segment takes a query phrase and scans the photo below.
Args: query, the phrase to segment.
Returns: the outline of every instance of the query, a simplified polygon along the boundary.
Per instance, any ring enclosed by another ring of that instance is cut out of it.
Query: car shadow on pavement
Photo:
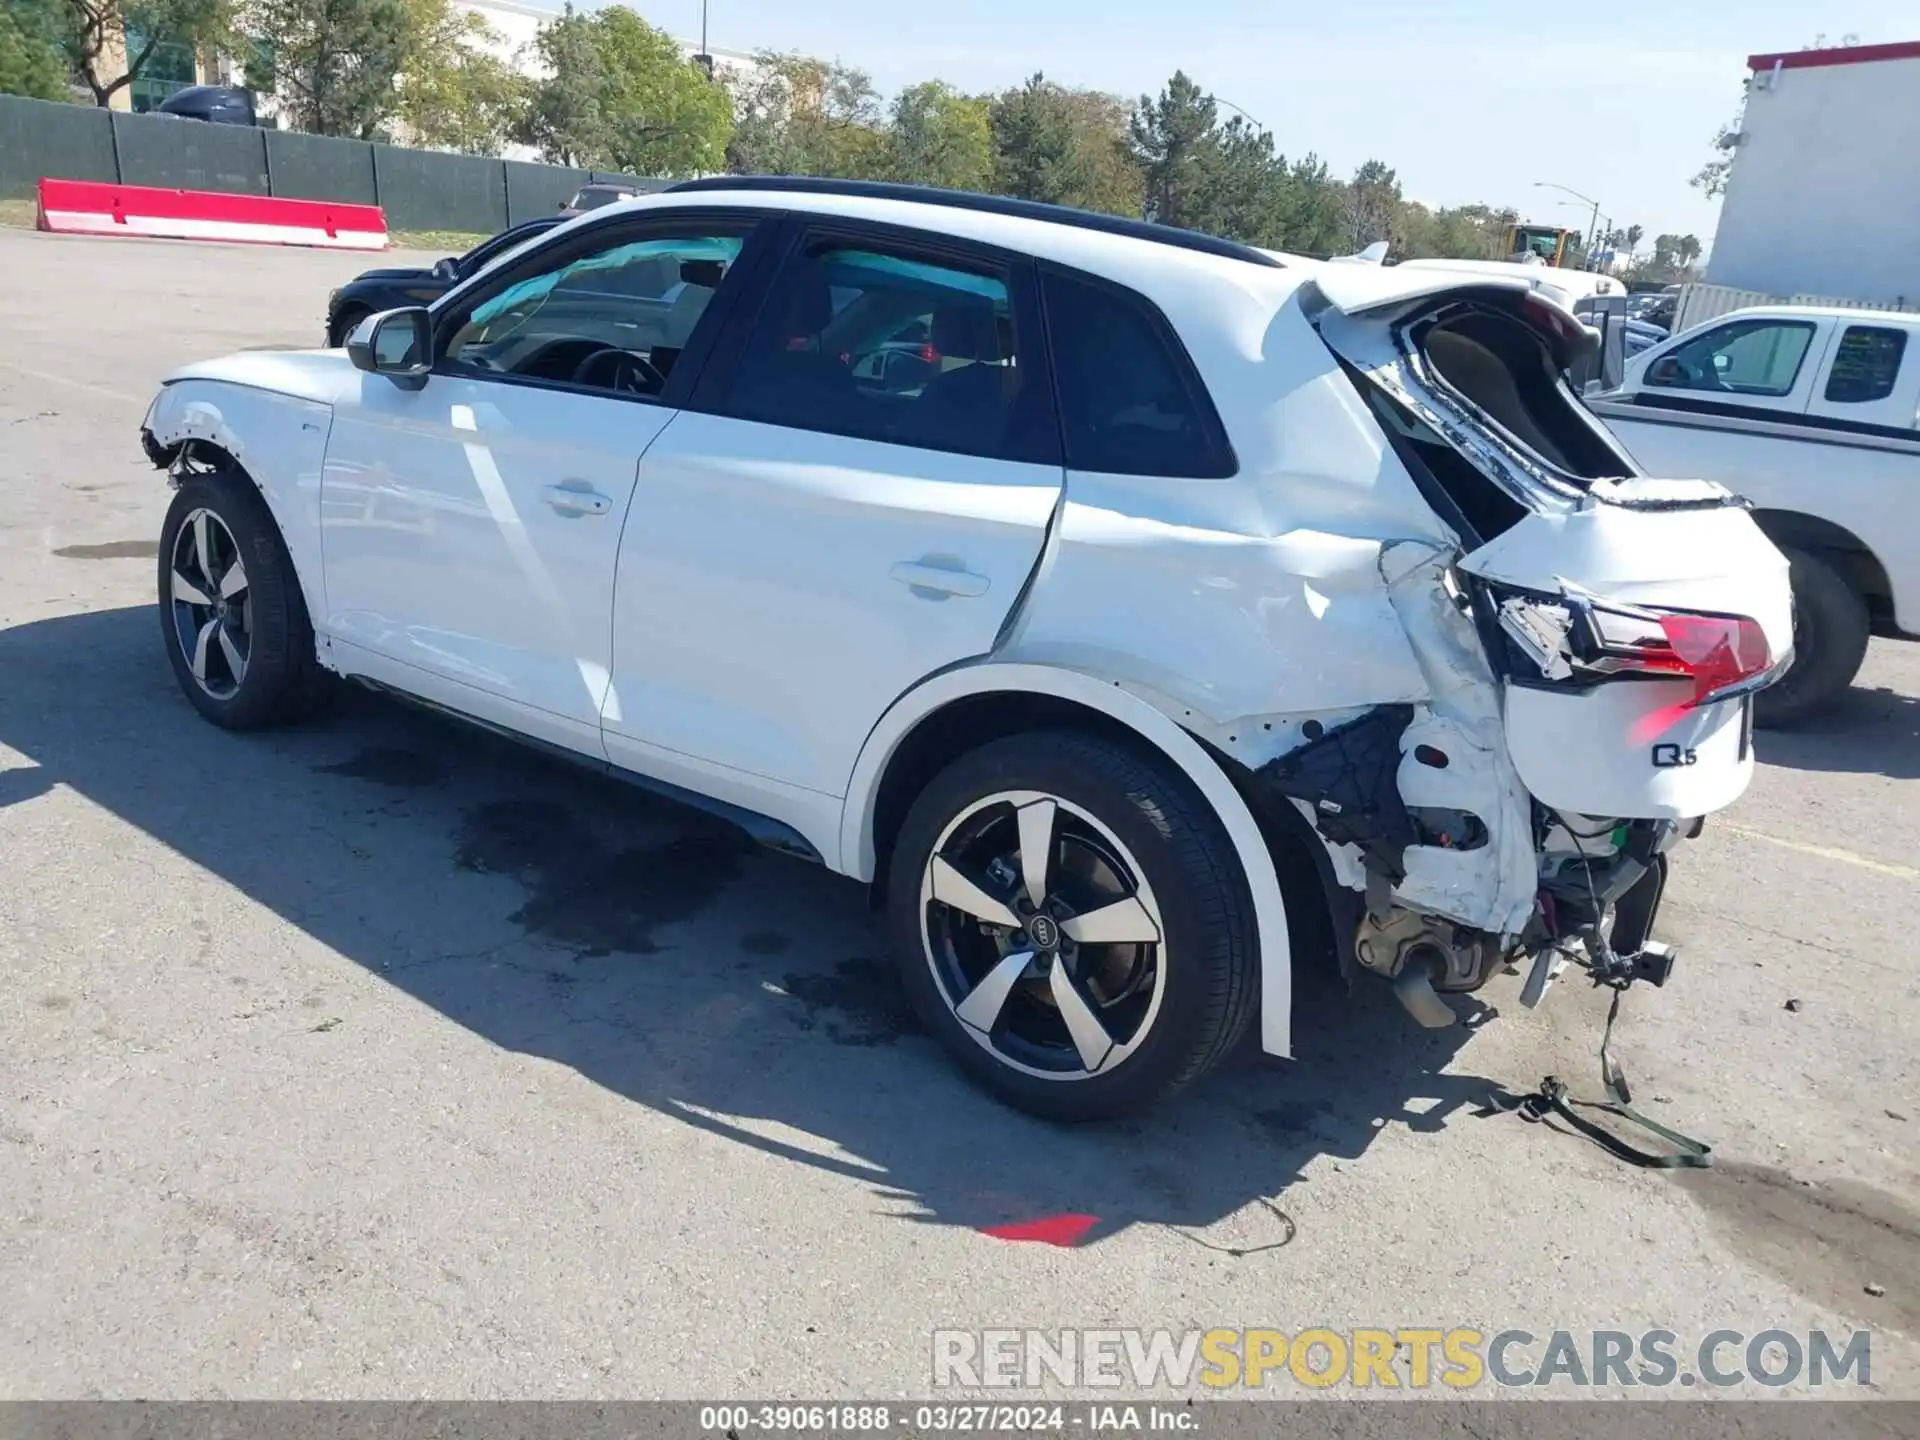
[[[1920,700],[1885,688],[1867,689],[1855,685],[1827,712],[1792,730],[1762,730],[1756,737],[1756,757],[1763,763],[1803,770],[1883,775],[1893,779],[1920,779]]]
[[[1436,1133],[1480,1106],[1492,1082],[1440,1072],[1474,1030],[1420,1031],[1378,986],[1351,999],[1313,983],[1296,999],[1297,1062],[1268,1061],[1250,1046],[1189,1093],[1140,1119],[1103,1126],[1060,1128],[1009,1111],[965,1082],[910,1015],[861,887],[814,866],[759,850],[727,824],[450,722],[354,691],[327,720],[271,734],[227,734],[203,722],[177,692],[148,607],[51,618],[0,631],[0,740],[39,768],[0,771],[0,806],[67,787],[160,841],[321,943],[498,1046],[562,1063],[611,1091],[692,1126],[865,1184],[876,1213],[1060,1243],[1085,1243],[1137,1224],[1167,1225],[1197,1244],[1241,1255],[1287,1243],[1295,1233],[1285,1193],[1319,1157],[1357,1161],[1388,1126]]]

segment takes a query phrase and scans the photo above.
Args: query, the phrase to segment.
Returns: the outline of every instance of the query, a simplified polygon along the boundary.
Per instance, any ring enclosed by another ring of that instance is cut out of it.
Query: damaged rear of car
[[[1531,1005],[1568,963],[1611,983],[1664,982],[1675,957],[1651,935],[1673,849],[1750,783],[1752,696],[1789,662],[1793,632],[1786,562],[1727,489],[1697,479],[1644,477],[1570,388],[1564,373],[1598,338],[1569,312],[1520,281],[1331,263],[1245,279],[1227,297],[1166,295],[1238,466],[1181,477],[1070,473],[1032,591],[996,658],[1078,669],[1147,701],[1202,741],[1257,814],[1285,889],[1288,966],[1275,967],[1263,917],[1262,1046],[1270,1054],[1290,1054],[1292,970],[1331,950],[1350,979],[1383,979],[1422,1025],[1454,1024],[1447,999],[1513,972]]]
[[[1301,304],[1423,497],[1458,541],[1452,552],[1382,563],[1388,592],[1416,587],[1395,605],[1433,691],[1424,704],[1383,704],[1258,768],[1258,784],[1296,805],[1331,849],[1342,883],[1361,897],[1345,958],[1386,980],[1421,1023],[1441,1027],[1455,1018],[1438,993],[1473,991],[1500,969],[1523,968],[1525,1003],[1536,1004],[1553,976],[1571,960],[1612,983],[1665,982],[1675,957],[1651,937],[1673,847],[1743,792],[1752,774],[1752,696],[1784,671],[1791,658],[1792,621],[1786,562],[1727,489],[1701,479],[1643,477],[1562,378],[1594,336],[1569,313],[1532,293],[1504,287],[1342,295],[1337,275],[1303,293]]]

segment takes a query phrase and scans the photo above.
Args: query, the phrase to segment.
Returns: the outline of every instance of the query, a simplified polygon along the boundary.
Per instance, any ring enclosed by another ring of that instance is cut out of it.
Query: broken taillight
[[[1663,611],[1621,611],[1593,605],[1587,612],[1599,652],[1586,661],[1591,667],[1611,673],[1634,671],[1692,679],[1694,692],[1690,705],[1697,706],[1731,695],[1766,676],[1775,663],[1767,639],[1758,622],[1750,618]]]
[[[1615,676],[1668,677],[1691,680],[1694,694],[1679,707],[1685,710],[1762,687],[1782,668],[1758,622],[1752,618],[1611,605],[1580,596],[1543,597],[1512,593],[1498,598],[1498,621],[1509,642],[1550,682],[1589,683]]]
[[[1675,655],[1689,667],[1695,684],[1695,704],[1705,703],[1767,673],[1773,662],[1766,636],[1757,621],[1747,617],[1720,617],[1683,614],[1663,614],[1660,621]]]

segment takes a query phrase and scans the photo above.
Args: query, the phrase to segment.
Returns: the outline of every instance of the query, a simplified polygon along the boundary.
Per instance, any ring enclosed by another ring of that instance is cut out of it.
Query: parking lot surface
[[[1627,995],[1616,1043],[1643,1109],[1715,1146],[1716,1168],[1682,1177],[1628,1168],[1576,1136],[1482,1107],[1492,1088],[1527,1091],[1552,1072],[1592,1095],[1605,998],[1570,977],[1533,1013],[1509,977],[1483,991],[1473,1025],[1420,1032],[1381,989],[1304,997],[1292,1063],[1247,1056],[1138,1123],[1062,1131],[1007,1111],[966,1085],[909,1017],[859,887],[754,848],[725,826],[370,696],[302,729],[235,736],[201,722],[174,686],[153,612],[154,544],[169,492],[139,452],[136,427],[160,376],[205,354],[318,344],[327,290],[367,263],[350,255],[0,235],[0,978],[0,1397],[878,1397],[928,1394],[935,1328],[1472,1326],[1486,1330],[1873,1331],[1871,1394],[1920,1398],[1920,975],[1909,908],[1920,898],[1920,646],[1877,640],[1849,704],[1810,732],[1762,735],[1752,792],[1679,854],[1661,932],[1683,948],[1672,985]],[[1066,1215],[1077,1244],[1021,1243],[988,1232]]]

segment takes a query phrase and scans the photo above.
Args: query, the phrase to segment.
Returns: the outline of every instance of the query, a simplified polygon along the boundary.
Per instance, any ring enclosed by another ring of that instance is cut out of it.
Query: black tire
[[[373,312],[362,306],[349,305],[343,308],[334,319],[328,333],[328,348],[340,348],[344,346],[347,338],[355,326]]]
[[[175,495],[162,526],[157,577],[162,641],[182,692],[203,716],[221,727],[238,730],[264,728],[305,719],[320,708],[327,695],[326,675],[318,664],[313,630],[294,566],[267,505],[250,478],[235,468],[187,475]],[[228,694],[215,694],[195,676],[181,629],[181,614],[174,592],[173,573],[176,548],[189,517],[201,510],[209,511],[227,530],[247,576],[245,626],[247,653],[244,674]]]
[[[1257,1009],[1260,964],[1251,897],[1234,848],[1210,806],[1169,762],[1086,734],[1036,731],[994,741],[955,760],[926,786],[907,815],[892,853],[887,890],[888,926],[909,997],[925,1024],[964,1070],[1008,1104],[1048,1119],[1072,1122],[1106,1119],[1137,1112],[1199,1078],[1243,1039]],[[1008,791],[1043,791],[1093,816],[1131,853],[1158,903],[1163,938],[1154,963],[1165,972],[1159,1008],[1139,1046],[1108,1070],[1074,1079],[1046,1079],[1020,1070],[972,1036],[943,993],[923,931],[922,878],[945,829],[984,798]]]
[[[1849,689],[1865,658],[1870,632],[1870,618],[1864,599],[1827,558],[1814,552],[1782,547],[1790,563],[1793,594],[1795,659],[1784,676],[1756,697],[1755,724],[1767,728],[1790,728],[1810,719],[1832,705]]]

